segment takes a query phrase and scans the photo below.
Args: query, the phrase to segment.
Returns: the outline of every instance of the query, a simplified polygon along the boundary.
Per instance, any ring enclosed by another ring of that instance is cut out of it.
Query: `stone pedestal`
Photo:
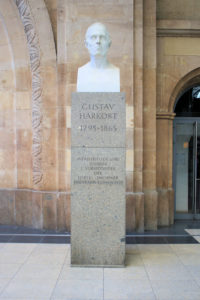
[[[125,254],[125,126],[125,97],[124,93],[73,93],[72,98],[71,155],[71,266],[90,266],[119,267],[124,266]]]

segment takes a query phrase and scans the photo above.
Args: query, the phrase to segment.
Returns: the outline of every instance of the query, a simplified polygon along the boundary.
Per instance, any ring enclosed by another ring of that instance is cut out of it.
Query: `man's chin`
[[[92,55],[97,58],[101,58],[105,57],[106,53],[102,53],[102,51],[100,52],[96,52]]]
[[[94,51],[93,52],[93,56],[99,56],[99,57],[103,56],[102,51],[98,50]]]

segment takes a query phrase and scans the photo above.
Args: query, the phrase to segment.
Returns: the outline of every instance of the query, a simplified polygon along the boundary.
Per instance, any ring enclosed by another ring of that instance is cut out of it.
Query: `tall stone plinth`
[[[71,135],[71,142],[72,146],[71,151],[71,266],[89,266],[120,267],[124,266],[125,254],[125,134],[126,121],[125,114],[125,97],[124,93],[72,93]]]

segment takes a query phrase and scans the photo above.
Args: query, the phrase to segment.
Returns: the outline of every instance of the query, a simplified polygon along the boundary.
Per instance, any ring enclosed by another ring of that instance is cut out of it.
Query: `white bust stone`
[[[78,69],[77,88],[77,92],[120,92],[120,69],[110,63],[107,59],[107,54],[109,47],[110,49],[111,41],[110,36],[104,24],[98,23],[93,23],[88,29],[86,33],[85,40],[85,44],[89,52],[90,56],[90,61],[86,64]]]

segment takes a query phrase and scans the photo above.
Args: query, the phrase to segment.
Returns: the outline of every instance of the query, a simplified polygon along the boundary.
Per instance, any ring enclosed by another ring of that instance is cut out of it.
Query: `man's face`
[[[109,38],[108,34],[103,26],[99,25],[93,25],[95,26],[91,26],[87,33],[85,44],[90,54],[90,55],[95,56],[106,56],[106,55],[111,43]]]

